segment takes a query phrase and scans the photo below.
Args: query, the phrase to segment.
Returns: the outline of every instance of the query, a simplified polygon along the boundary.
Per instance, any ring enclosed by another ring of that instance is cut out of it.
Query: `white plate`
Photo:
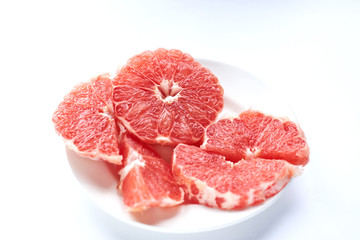
[[[258,214],[273,204],[280,195],[280,193],[259,205],[242,210],[230,211],[225,211],[198,205],[182,205],[177,207],[164,209],[158,208],[151,209],[142,213],[130,213],[126,211],[122,201],[122,197],[118,194],[116,189],[118,177],[111,173],[108,164],[100,161],[92,161],[88,159],[77,156],[74,152],[67,150],[67,155],[72,171],[82,186],[97,206],[117,221],[129,226],[146,231],[166,234],[189,233],[197,233],[206,232],[231,226],[242,222]],[[262,81],[238,68],[226,64],[213,61],[200,59],[199,61],[213,72],[219,79],[225,93],[225,105],[224,110],[221,116],[236,115],[242,111],[251,108],[259,110],[277,116],[285,116],[295,121],[294,116],[289,106],[278,98],[276,94],[267,87]]]

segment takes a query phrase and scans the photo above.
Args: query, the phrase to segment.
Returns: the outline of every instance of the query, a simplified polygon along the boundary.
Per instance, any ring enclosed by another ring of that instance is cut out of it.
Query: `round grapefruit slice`
[[[146,143],[167,145],[174,146],[179,143],[195,144],[200,142],[203,138],[205,127],[213,122],[223,107],[223,90],[217,78],[206,68],[202,66],[189,55],[177,50],[159,49],[155,51],[146,51],[131,58],[124,67],[119,70],[117,75],[114,79],[114,95],[115,115],[123,124],[127,130]]]
[[[121,125],[117,125],[113,116],[112,88],[112,82],[108,74],[103,74],[87,82],[78,85],[68,94],[64,98],[53,115],[52,119],[55,125],[55,130],[64,140],[67,146],[80,155],[96,160],[104,160],[116,164],[121,164],[123,158],[119,153],[119,145],[118,140],[124,130]]]
[[[183,189],[177,184],[172,174],[170,164],[164,160],[152,149],[137,139],[127,134],[126,133],[121,143],[121,147],[124,158],[124,167],[119,171],[120,177],[118,188],[122,193],[124,202],[130,211],[142,211],[152,207],[171,207],[183,203],[184,195]]]
[[[174,150],[172,166],[172,170],[175,178],[179,183],[183,185],[186,193],[186,199],[191,203],[195,203],[227,210],[242,208],[259,203],[276,194],[283,189],[292,177],[301,173],[300,168],[283,160],[268,160],[264,159],[242,160],[235,163],[226,160],[224,156],[215,153],[211,153],[194,146],[179,144]]]
[[[267,159],[283,159],[294,165],[301,165],[305,166],[309,160],[309,149],[303,132],[297,124],[288,120],[274,117],[254,110],[248,110],[241,113],[238,118],[226,119],[222,119],[208,126],[206,130],[204,143],[201,146],[202,149],[220,154],[224,156],[228,159],[236,162],[242,159],[264,158]]]

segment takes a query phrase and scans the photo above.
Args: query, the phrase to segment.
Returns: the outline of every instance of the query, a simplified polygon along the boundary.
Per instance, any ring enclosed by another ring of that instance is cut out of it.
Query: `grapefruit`
[[[72,89],[70,93],[65,96],[63,101],[59,105],[52,117],[56,132],[63,138],[67,146],[80,155],[96,160],[104,160],[116,164],[121,164],[123,158],[119,153],[119,144],[118,140],[124,130],[122,126],[117,124],[113,116],[112,83],[109,74],[103,74],[87,82],[82,83]]]
[[[238,117],[224,119],[214,122],[224,105],[223,90],[216,76],[189,55],[178,50],[158,49],[154,51],[146,51],[133,57],[119,70],[113,79],[106,73],[77,86],[65,96],[52,117],[56,131],[64,140],[67,146],[80,155],[96,160],[104,160],[120,174],[118,189],[122,195],[125,204],[130,211],[142,211],[152,207],[172,207],[188,201],[222,209],[238,209],[259,203],[276,194],[284,188],[291,178],[301,173],[300,165],[305,166],[309,160],[309,149],[303,132],[297,124],[288,120],[271,116],[257,111],[249,110],[241,113]],[[166,145],[173,149],[172,166],[150,147],[150,144]]]
[[[222,119],[208,126],[206,130],[204,143],[201,146],[202,149],[220,154],[224,156],[228,159],[236,162],[242,159],[264,158],[267,159],[283,159],[294,165],[306,165],[309,160],[309,149],[303,132],[297,124],[286,119],[278,118],[253,110],[248,110],[243,112],[236,118],[232,118]]]
[[[196,203],[227,210],[242,208],[259,203],[281,191],[292,177],[300,173],[300,168],[283,160],[273,160],[262,159],[242,160],[235,163],[231,161],[227,161],[225,157],[219,154],[208,152],[198,147],[183,144],[179,144],[174,151],[172,163],[172,169],[175,179],[184,186],[187,200],[192,203]]]
[[[177,50],[158,49],[154,51],[146,51],[131,58],[118,72],[114,80],[114,91],[113,95],[116,117],[126,128],[130,132],[146,143],[174,146],[179,143],[196,144],[202,141],[205,128],[213,122],[223,107],[223,90],[216,76],[189,55]]]
[[[172,174],[170,164],[164,160],[153,150],[148,146],[137,139],[127,134],[126,133],[121,143],[121,147],[124,158],[124,166],[120,171],[120,181],[118,187],[123,196],[124,203],[130,211],[142,211],[152,207],[170,207],[178,205],[182,203],[184,198],[184,193],[181,187],[176,182]]]

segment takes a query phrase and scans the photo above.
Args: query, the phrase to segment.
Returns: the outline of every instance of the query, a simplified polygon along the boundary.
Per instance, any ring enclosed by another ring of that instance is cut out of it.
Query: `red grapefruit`
[[[77,86],[68,94],[64,98],[53,115],[52,119],[55,125],[56,132],[63,138],[67,146],[72,149],[80,155],[96,160],[102,159],[115,164],[121,164],[123,158],[119,153],[118,139],[121,134],[123,127],[116,124],[113,115],[112,88],[112,82],[108,74],[103,74],[87,82],[81,84]]]
[[[201,204],[222,209],[237,209],[259,203],[281,191],[292,177],[300,173],[299,167],[291,164],[283,160],[268,160],[264,159],[242,160],[235,163],[226,160],[224,156],[214,153],[207,152],[199,147],[182,144],[180,144],[175,148],[173,156],[172,169],[175,179],[181,184],[183,184],[189,202]]]
[[[258,203],[278,193],[292,177],[300,173],[301,168],[295,165],[306,165],[309,160],[309,150],[304,134],[298,125],[292,122],[251,110],[243,112],[236,118],[214,121],[223,107],[223,90],[218,80],[209,70],[202,66],[189,55],[177,50],[158,49],[144,52],[131,58],[125,66],[119,70],[115,78],[111,79],[107,73],[74,88],[59,105],[52,118],[57,132],[69,147],[80,155],[96,160],[101,159],[117,165],[110,164],[120,173],[118,189],[122,193],[124,202],[130,211],[141,211],[151,207],[169,207],[181,204],[185,200],[223,209],[237,209]],[[173,155],[172,166],[165,161],[147,144],[156,144],[176,146]],[[198,145],[203,141],[201,148],[192,145]]]
[[[309,149],[303,132],[297,124],[288,120],[273,117],[257,111],[249,110],[241,113],[238,118],[228,119],[222,119],[208,126],[206,130],[204,143],[201,146],[202,149],[220,154],[235,162],[244,159],[262,158],[269,159],[282,159],[287,161],[292,164],[305,166],[309,160]]]
[[[169,207],[181,204],[183,202],[184,194],[183,190],[176,182],[172,174],[170,164],[164,160],[152,149],[137,139],[127,134],[125,134],[121,144],[121,147],[124,158],[124,168],[119,172],[120,176],[119,189],[122,193],[125,205],[129,208],[130,211],[141,211],[153,207]]]
[[[114,80],[114,94],[115,116],[121,121],[128,131],[132,133],[145,142],[174,146],[179,143],[196,144],[202,140],[205,127],[213,122],[223,107],[223,90],[218,80],[209,70],[202,66],[189,55],[177,50],[159,49],[153,52],[146,51],[131,58],[128,62],[118,73]]]

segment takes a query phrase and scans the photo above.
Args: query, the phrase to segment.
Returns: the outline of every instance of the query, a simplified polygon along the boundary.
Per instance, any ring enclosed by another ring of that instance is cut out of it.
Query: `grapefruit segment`
[[[127,134],[126,133],[121,143],[121,147],[124,158],[124,168],[121,169],[119,173],[121,177],[118,188],[122,193],[125,205],[127,206],[130,211],[142,211],[152,207],[170,207],[178,205],[182,203],[184,198],[184,193],[181,187],[176,182],[172,174],[170,164],[164,160],[152,149],[134,137]]]
[[[102,159],[115,164],[121,164],[122,158],[119,152],[119,145],[118,140],[121,136],[124,130],[123,126],[117,124],[113,116],[112,91],[112,83],[109,74],[103,74],[87,82],[78,85],[68,94],[64,98],[53,115],[52,119],[54,123],[56,132],[63,138],[67,146],[72,149],[80,155],[96,160]]]
[[[276,194],[283,189],[292,177],[301,173],[300,168],[283,160],[270,160],[264,159],[242,160],[235,163],[226,160],[224,156],[215,153],[211,153],[197,147],[183,144],[179,144],[174,151],[172,163],[172,169],[175,179],[184,186],[188,202],[201,204],[222,209],[235,209],[242,208],[259,203]]]
[[[283,159],[294,165],[301,165],[305,166],[309,160],[309,149],[303,132],[297,124],[288,120],[274,117],[254,110],[249,110],[241,113],[238,118],[228,119],[222,119],[208,126],[206,130],[204,143],[200,146],[203,149],[223,155],[228,159],[236,162],[242,159],[264,158],[267,159]]]
[[[129,59],[128,63],[119,70],[114,80],[114,96],[115,114],[117,118],[126,128],[130,132],[146,143],[175,146],[179,143],[195,144],[200,142],[203,138],[205,128],[213,122],[223,107],[223,90],[217,78],[209,70],[202,66],[189,55],[177,50],[158,49],[154,51],[146,51]]]

